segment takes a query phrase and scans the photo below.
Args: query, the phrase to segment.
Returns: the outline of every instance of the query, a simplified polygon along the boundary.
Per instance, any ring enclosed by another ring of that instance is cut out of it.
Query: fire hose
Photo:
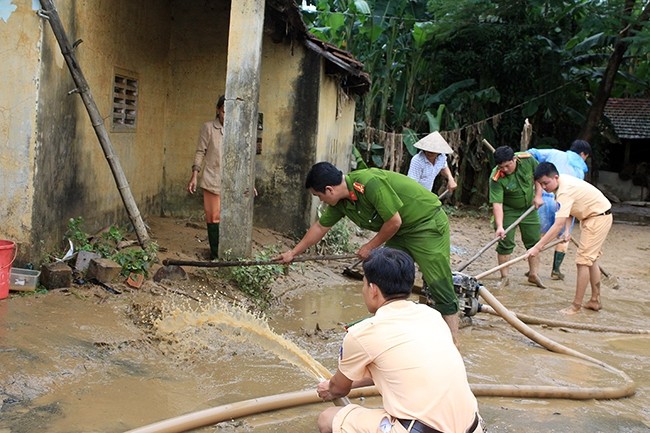
[[[635,393],[635,384],[626,373],[604,362],[567,347],[544,336],[527,325],[514,313],[510,311],[485,288],[481,285],[477,291],[492,309],[491,311],[483,307],[479,311],[495,312],[518,331],[547,350],[560,354],[571,356],[593,364],[620,377],[623,383],[619,386],[599,387],[580,387],[562,386],[508,385],[469,384],[476,397],[487,396],[528,398],[551,398],[581,400],[592,399],[614,399],[628,397]],[[274,395],[236,402],[172,418],[131,430],[125,433],[177,433],[220,422],[263,412],[322,402],[313,389]],[[379,395],[375,387],[352,389],[347,397],[354,398]],[[528,258],[525,254],[500,266],[508,266],[513,263]],[[475,276],[484,276],[497,271],[498,267]],[[555,243],[548,243],[544,249],[552,247]]]

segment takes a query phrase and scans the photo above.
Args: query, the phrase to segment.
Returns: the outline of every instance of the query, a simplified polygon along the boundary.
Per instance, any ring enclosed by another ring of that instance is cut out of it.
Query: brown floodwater
[[[267,320],[209,299],[201,304],[181,298],[161,298],[152,306],[150,298],[128,293],[87,299],[79,293],[51,293],[46,296],[13,297],[0,302],[0,433],[59,432],[123,432],[165,419],[234,402],[295,391],[314,389],[323,370],[334,371],[344,324],[368,316],[360,296],[359,282],[347,285],[313,290],[281,300],[282,305],[270,309]],[[633,397],[611,400],[583,400],[489,397],[479,397],[480,410],[491,432],[610,432],[633,433],[650,431],[650,336],[535,326],[545,336],[624,371],[636,382],[637,392]],[[496,317],[480,312],[471,325],[460,330],[461,347],[471,384],[541,385],[587,387],[615,387],[622,384],[621,377],[587,362],[545,350]],[[650,295],[633,275],[616,291],[603,289],[608,304],[600,313],[585,312],[565,320],[635,329],[649,329]],[[249,416],[196,430],[202,432],[317,432],[315,421],[318,413],[332,403],[321,403]],[[525,285],[491,291],[514,312],[561,320],[556,311],[565,306],[573,293],[572,277],[567,275],[567,283],[555,282],[545,291]],[[365,405],[380,405],[378,397],[352,400]],[[489,276],[483,284],[495,286]]]

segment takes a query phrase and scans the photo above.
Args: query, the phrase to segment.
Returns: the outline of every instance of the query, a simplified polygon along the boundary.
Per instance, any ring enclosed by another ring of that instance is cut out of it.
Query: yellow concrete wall
[[[262,153],[256,156],[256,185],[259,195],[255,200],[254,217],[256,226],[273,228],[284,232],[303,231],[309,219],[311,199],[303,187],[306,173],[314,162],[318,123],[318,105],[321,58],[300,45],[287,43],[275,43],[265,36],[263,47],[262,73],[260,87],[260,112],[264,114],[264,130],[262,136]]]
[[[190,177],[198,136],[202,124],[215,118],[215,104],[219,96],[225,93],[229,20],[229,1],[201,2],[181,0],[173,0],[172,8],[171,36],[169,49],[170,79],[165,119],[165,162],[164,203],[163,210],[164,214],[191,216],[203,221],[202,193],[200,191],[191,196],[185,191]]]
[[[73,39],[80,38],[84,41],[78,48],[78,58],[94,96],[100,112],[106,119],[105,123],[113,146],[129,182],[132,193],[144,213],[159,211],[158,196],[162,182],[164,157],[163,149],[166,98],[169,81],[169,31],[170,11],[166,2],[151,0],[133,2],[129,0],[88,0],[76,2],[75,12],[77,33]],[[79,139],[86,144],[81,150],[84,161],[84,182],[97,187],[100,193],[87,198],[100,213],[111,211],[120,200],[111,172],[96,138],[90,121],[78,123]],[[115,72],[123,72],[137,78],[139,85],[137,126],[133,132],[113,132],[110,116],[113,100],[113,80]]]
[[[34,191],[33,184],[36,148],[36,106],[39,83],[41,24],[40,19],[36,18],[31,1],[2,2],[0,6],[0,78],[0,157],[0,235],[0,239],[11,240],[18,243],[21,253],[31,243],[32,209]]]
[[[230,1],[226,0],[191,2],[180,0],[57,0],[56,6],[70,41],[82,40],[75,53],[106,127],[137,204],[146,221],[147,214],[191,215],[203,219],[200,194],[191,198],[186,191],[200,125],[214,117],[214,102],[225,90]],[[79,94],[67,94],[75,86],[50,26],[35,14],[30,0],[12,0],[6,20],[0,8],[0,44],[3,54],[0,70],[0,144],[0,238],[14,239],[22,244],[22,258],[33,257],[35,262],[50,252],[62,252],[68,219],[83,216],[89,233],[111,224],[129,223],[112,174]],[[255,224],[288,232],[312,222],[312,198],[303,188],[305,174],[316,161],[326,158],[340,165],[347,161],[352,132],[353,105],[344,104],[341,118],[335,116],[336,82],[323,74],[324,59],[297,43],[276,43],[264,36],[259,112],[263,113],[262,153],[256,156],[256,187],[260,194],[255,200]],[[139,83],[137,129],[133,132],[113,132],[110,122],[114,72],[131,72]]]
[[[321,83],[321,89],[319,102],[318,137],[316,154],[319,161],[330,161],[345,173],[349,171],[351,160],[351,155],[353,140],[355,108],[355,100],[341,90],[336,80],[322,72]]]
[[[116,0],[61,1],[56,6],[70,42],[82,40],[75,52],[79,66],[88,83],[90,92],[104,121],[114,152],[129,183],[130,189],[142,215],[160,212],[160,194],[163,176],[165,107],[169,77],[168,57],[170,12],[169,2]],[[90,233],[110,224],[130,226],[123,203],[110,168],[80,96],[66,93],[75,87],[50,26],[45,24],[41,58],[41,71],[38,104],[38,152],[35,182],[33,244],[37,255],[52,251],[62,245],[69,218],[81,216],[85,221],[84,229]],[[132,72],[139,83],[137,126],[134,132],[113,132],[111,122],[114,73],[119,70]]]
[[[316,161],[329,161],[336,166],[344,173],[348,173],[350,168],[354,129],[355,105],[354,99],[341,91],[336,79],[323,73],[325,68],[321,68],[321,88],[319,102],[318,131],[316,149]],[[312,221],[316,219],[320,200],[312,198],[310,217]]]

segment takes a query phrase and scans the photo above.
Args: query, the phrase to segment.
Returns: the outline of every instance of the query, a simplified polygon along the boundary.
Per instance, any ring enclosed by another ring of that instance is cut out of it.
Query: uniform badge
[[[356,191],[363,194],[365,190],[365,185],[362,184],[358,182],[354,182],[353,187]]]

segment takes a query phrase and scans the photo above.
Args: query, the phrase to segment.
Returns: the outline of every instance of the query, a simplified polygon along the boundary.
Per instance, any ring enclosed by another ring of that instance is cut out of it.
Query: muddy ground
[[[0,301],[0,400],[0,433],[127,431],[153,422],[207,408],[252,398],[312,388],[315,379],[260,344],[247,344],[246,337],[235,342],[214,336],[233,332],[210,324],[203,329],[203,321],[178,335],[175,342],[161,342],[151,328],[169,301],[189,319],[195,320],[201,305],[223,300],[254,305],[225,275],[200,268],[186,268],[187,280],[146,281],[138,290],[116,282],[120,295],[88,284],[42,294],[22,295],[12,292],[10,299]],[[636,395],[622,399],[588,400],[479,396],[480,410],[494,432],[645,432],[650,430],[650,411],[645,403],[650,396],[650,337],[630,331],[650,329],[650,226],[617,222],[609,235],[601,265],[612,276],[603,280],[603,310],[597,314],[588,310],[567,319],[557,312],[571,303],[575,278],[572,247],[564,264],[566,282],[549,280],[552,252],[542,254],[543,277],[549,288],[543,290],[526,283],[524,263],[513,265],[511,287],[499,290],[495,273],[482,279],[482,284],[508,307],[520,313],[579,324],[621,327],[625,332],[596,332],[565,327],[532,326],[547,337],[617,368],[633,380]],[[330,370],[336,369],[336,350],[344,331],[342,325],[366,314],[358,294],[359,282],[342,275],[342,269],[355,261],[308,262],[294,266],[271,285],[273,300],[264,319],[278,335],[290,340]],[[479,312],[461,332],[461,349],[472,384],[509,384],[608,388],[619,389],[625,381],[617,374],[544,350],[495,316]],[[151,235],[161,248],[159,259],[198,260],[207,253],[206,233],[201,221],[164,218],[147,219]],[[315,417],[322,408],[321,404],[232,420],[199,431],[316,432]],[[493,238],[486,212],[450,211],[453,269]],[[256,252],[272,246],[281,251],[294,241],[272,231],[255,229],[253,235]],[[496,265],[492,248],[464,271],[473,276]],[[615,220],[625,220],[623,213],[614,211]],[[377,399],[369,398],[362,404],[377,404]],[[519,245],[512,257],[525,253]],[[354,241],[361,242],[364,234],[359,232]],[[187,344],[179,349],[179,339]]]

